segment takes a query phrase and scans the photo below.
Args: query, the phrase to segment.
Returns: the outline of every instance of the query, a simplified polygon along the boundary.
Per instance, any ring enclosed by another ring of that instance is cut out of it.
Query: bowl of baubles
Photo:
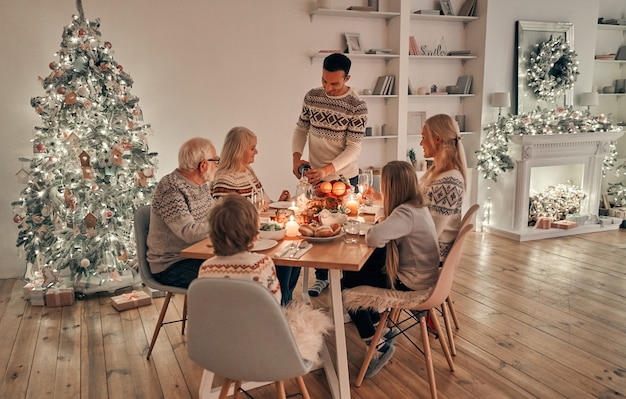
[[[343,231],[340,223],[334,223],[330,225],[324,225],[314,221],[308,224],[303,224],[299,226],[299,234],[302,238],[312,242],[316,242],[327,241],[332,240],[343,235]]]
[[[273,221],[271,221],[266,223],[262,223],[259,230],[259,239],[268,239],[280,241],[285,237],[286,231],[282,225]]]

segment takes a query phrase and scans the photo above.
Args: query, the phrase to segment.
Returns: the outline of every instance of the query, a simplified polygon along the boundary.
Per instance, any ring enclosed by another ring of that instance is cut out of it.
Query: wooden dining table
[[[299,258],[281,257],[287,248],[294,243],[294,240],[301,241],[303,237],[286,238],[278,242],[274,247],[258,252],[268,254],[277,266],[303,267],[303,296],[306,301],[310,301],[306,287],[308,287],[309,268],[323,268],[329,270],[329,286],[334,327],[335,366],[328,347],[324,345],[321,356],[332,396],[335,399],[350,399],[350,386],[348,364],[341,285],[342,271],[359,271],[375,249],[366,245],[364,237],[360,236],[358,243],[345,243],[342,237],[338,237],[332,240],[321,242],[314,242],[312,247]],[[213,249],[210,240],[206,239],[183,250],[180,255],[189,258],[206,259],[213,256]],[[201,387],[201,391],[205,389],[212,390],[212,376],[208,387]],[[249,385],[243,389],[251,389]]]

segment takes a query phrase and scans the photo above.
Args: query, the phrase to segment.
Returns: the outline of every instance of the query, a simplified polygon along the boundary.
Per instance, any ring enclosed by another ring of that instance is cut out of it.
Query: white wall
[[[297,182],[291,171],[291,135],[306,90],[320,84],[321,63],[311,64],[308,56],[316,33],[308,15],[310,1],[253,0],[219,1],[110,0],[106,1],[83,0],[86,19],[101,19],[102,39],[112,43],[116,59],[134,79],[133,93],[139,97],[145,121],[153,126],[154,135],[149,142],[151,149],[159,153],[159,177],[176,168],[176,153],[181,143],[190,137],[201,135],[213,139],[219,151],[226,131],[236,125],[244,125],[256,132],[259,138],[259,152],[254,168],[272,197],[276,198],[282,189],[294,190]],[[56,59],[52,54],[59,49],[63,28],[77,11],[73,0],[3,0],[0,15],[0,83],[4,93],[0,98],[0,157],[4,164],[0,176],[5,187],[0,196],[0,278],[23,276],[25,266],[15,246],[17,232],[10,203],[17,199],[23,186],[16,183],[15,173],[22,167],[17,158],[32,154],[31,140],[33,128],[42,122],[30,106],[30,97],[45,94],[36,78],[49,74],[48,63]]]
[[[328,48],[341,45],[341,38],[325,34],[323,21],[310,22],[308,13],[312,0],[169,1],[159,0],[83,0],[87,19],[101,18],[102,39],[112,43],[116,59],[134,79],[133,93],[139,97],[145,121],[152,124],[154,135],[150,140],[151,148],[159,153],[159,177],[175,168],[177,148],[185,140],[199,134],[213,139],[219,149],[228,129],[236,125],[244,125],[255,131],[259,138],[259,153],[254,167],[272,197],[276,198],[282,189],[295,190],[296,181],[291,173],[290,152],[291,135],[305,91],[320,84],[321,61],[310,62],[308,54],[328,40]],[[0,99],[0,157],[4,164],[0,176],[5,187],[0,196],[0,278],[23,276],[25,266],[15,246],[17,234],[10,203],[17,199],[22,186],[16,183],[15,174],[20,168],[19,157],[32,154],[31,140],[33,127],[40,124],[40,119],[29,105],[30,98],[44,93],[36,78],[49,74],[48,64],[59,47],[63,28],[77,12],[73,0],[3,0],[0,16],[0,83],[4,94]],[[576,91],[589,91],[591,84],[585,73],[592,60],[598,0],[479,0],[478,13],[487,21],[468,33],[478,40],[487,35],[484,61],[486,78],[475,86],[480,92],[504,91],[512,87],[515,21],[519,19],[575,22],[576,50],[580,53],[581,75]],[[482,103],[471,107],[484,115],[479,125],[492,121],[497,111],[489,109],[486,96]],[[362,87],[371,84],[358,79],[359,71],[353,69],[354,85]],[[371,48],[381,43],[364,32],[363,37]]]

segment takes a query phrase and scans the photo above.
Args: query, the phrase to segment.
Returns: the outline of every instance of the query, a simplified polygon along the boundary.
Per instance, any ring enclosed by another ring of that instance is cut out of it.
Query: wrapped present
[[[150,298],[156,298],[165,297],[167,294],[167,292],[162,290],[157,290],[150,287],[144,287],[145,291],[152,297]]]
[[[142,291],[132,291],[132,292],[112,297],[111,296],[111,301],[112,305],[116,310],[121,311],[139,307],[148,305],[152,303],[152,298],[146,292]]]
[[[70,287],[56,288],[58,287],[51,287],[46,291],[45,300],[46,307],[68,306],[73,305],[75,296],[74,293],[74,289]]]
[[[32,306],[45,306],[45,296],[46,290],[44,287],[40,286],[35,286],[30,291],[30,302]]]
[[[560,221],[556,221],[552,222],[552,227],[554,228],[565,229],[569,229],[573,228],[578,227],[578,223],[573,221],[563,220],[558,220]]]
[[[619,218],[623,220],[626,219],[626,208],[622,207],[623,208],[611,208],[608,210],[609,214],[609,216]]]
[[[31,292],[35,285],[34,283],[28,283],[24,285],[23,290],[23,298],[26,300],[30,300]]]
[[[552,222],[552,218],[550,217],[539,217],[536,223],[535,227],[539,229],[550,229],[551,227]]]

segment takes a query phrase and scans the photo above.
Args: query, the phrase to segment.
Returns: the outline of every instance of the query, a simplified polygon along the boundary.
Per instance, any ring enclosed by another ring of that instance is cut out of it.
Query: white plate
[[[255,242],[253,247],[250,251],[261,251],[269,249],[277,245],[278,241],[270,239],[260,239]]]
[[[288,201],[277,201],[269,204],[269,208],[278,209],[288,209],[292,204],[292,202]]]
[[[336,235],[328,237],[316,237],[302,236],[299,232],[298,236],[310,242],[324,242],[331,241],[337,238],[341,237],[346,233],[342,231]]]

